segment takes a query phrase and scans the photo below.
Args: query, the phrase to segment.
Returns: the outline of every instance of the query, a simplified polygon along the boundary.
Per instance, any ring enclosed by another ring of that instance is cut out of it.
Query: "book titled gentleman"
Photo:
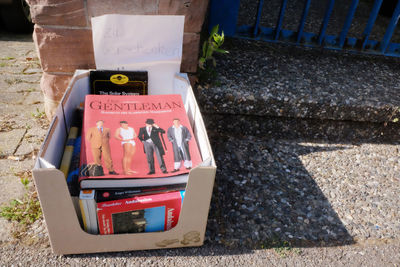
[[[147,71],[123,71],[101,70],[96,70],[94,71],[90,71],[89,78],[90,76],[90,84],[91,94],[106,95],[147,95],[148,91],[148,75]]]
[[[107,95],[87,95],[85,101],[85,108],[82,138],[80,164],[80,176],[79,181],[81,189],[91,188],[96,189],[104,188],[109,189],[113,188],[153,186],[180,184],[186,183],[190,169],[196,167],[202,161],[198,147],[180,95],[113,96]]]
[[[152,232],[166,231],[175,227],[178,222],[185,191],[175,191],[177,192],[172,192],[142,196],[97,203],[97,210],[99,233],[103,235],[129,233]]]

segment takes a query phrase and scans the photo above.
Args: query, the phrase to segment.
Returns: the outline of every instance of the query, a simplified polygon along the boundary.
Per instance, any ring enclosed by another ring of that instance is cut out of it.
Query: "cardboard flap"
[[[57,110],[56,114],[50,126],[44,142],[40,150],[39,155],[37,159],[34,167],[35,169],[44,168],[58,168],[63,154],[59,151],[63,151],[67,135],[67,130],[65,124],[64,116],[60,105]]]
[[[174,81],[174,93],[181,94],[189,120],[197,142],[203,161],[202,166],[206,166],[215,165],[214,159],[212,153],[211,146],[208,139],[207,134],[201,114],[200,108],[199,108],[192,90],[187,74],[183,73],[175,74]]]

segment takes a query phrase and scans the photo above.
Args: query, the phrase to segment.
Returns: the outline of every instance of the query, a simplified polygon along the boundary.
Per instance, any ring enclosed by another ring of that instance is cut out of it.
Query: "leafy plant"
[[[3,217],[8,220],[15,221],[19,222],[19,223],[27,225],[31,224],[41,217],[42,213],[41,209],[40,204],[35,194],[26,194],[22,200],[16,199],[11,200],[9,204],[5,206],[1,207],[0,214]]]
[[[22,199],[12,199],[8,205],[4,205],[0,207],[0,216],[12,221],[16,221],[23,225],[30,225],[42,216],[42,213],[39,200],[38,201],[37,193],[33,191],[29,191],[29,182],[30,184],[29,178],[24,175],[20,178],[21,182],[24,186],[27,191]]]
[[[34,112],[30,115],[32,115],[32,117],[39,119],[44,118],[45,116],[45,112],[43,111],[39,111],[39,107],[38,109],[37,107],[36,112]]]
[[[216,68],[216,61],[213,55],[214,52],[225,54],[229,53],[229,52],[225,50],[220,48],[224,42],[224,32],[222,31],[221,35],[218,33],[219,29],[219,25],[217,25],[212,28],[210,35],[206,41],[204,41],[202,48],[202,55],[199,60],[199,67],[204,70],[208,67],[207,62],[211,61],[214,68],[215,66]]]
[[[277,255],[278,255],[282,258],[284,258],[292,254],[296,254],[299,255],[303,252],[298,248],[293,248],[290,242],[281,240],[277,237],[273,237],[272,239],[268,240],[265,242],[260,244],[259,247],[262,249],[273,249]]]
[[[23,184],[26,189],[28,189],[29,183],[30,183],[29,178],[25,177],[21,177],[20,180],[22,184]]]

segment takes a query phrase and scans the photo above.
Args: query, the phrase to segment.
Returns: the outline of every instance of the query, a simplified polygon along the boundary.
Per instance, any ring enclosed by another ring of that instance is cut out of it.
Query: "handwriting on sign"
[[[118,27],[115,25],[109,25],[104,31],[104,38],[110,38],[108,39],[118,38],[124,36],[124,32],[122,28]]]
[[[117,47],[109,46],[103,46],[102,48],[104,54],[118,55],[137,54],[149,56],[150,55],[160,56],[173,57],[177,57],[181,55],[181,49],[178,47],[173,46],[173,47],[166,46],[160,43],[159,43],[154,46],[146,46],[141,43],[133,44],[127,46],[121,46]]]

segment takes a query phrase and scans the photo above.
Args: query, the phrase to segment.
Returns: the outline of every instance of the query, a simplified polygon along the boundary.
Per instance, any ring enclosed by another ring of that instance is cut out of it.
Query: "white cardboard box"
[[[198,246],[203,244],[216,170],[215,163],[202,117],[186,74],[180,74],[175,76],[173,93],[181,94],[202,156],[203,162],[200,166],[193,168],[190,172],[184,200],[178,224],[173,229],[163,232],[108,235],[94,235],[86,233],[80,226],[73,202],[68,190],[65,178],[62,172],[57,169],[60,163],[69,129],[72,123],[72,115],[74,110],[89,92],[89,70],[77,70],[74,75],[58,108],[41,149],[33,171],[33,175],[47,227],[53,252],[57,254],[72,254],[153,249]]]

